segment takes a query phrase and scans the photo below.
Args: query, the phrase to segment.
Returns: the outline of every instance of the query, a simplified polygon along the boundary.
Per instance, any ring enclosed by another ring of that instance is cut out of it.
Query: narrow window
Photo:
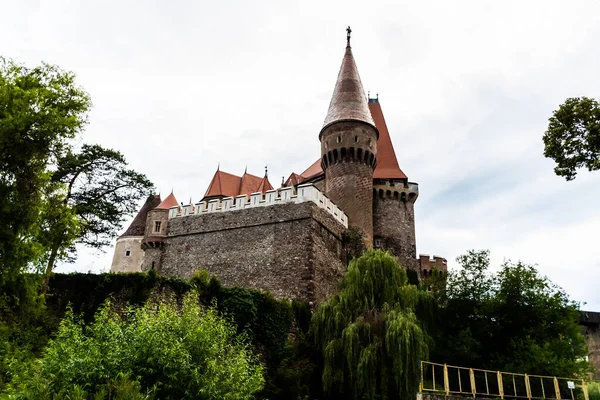
[[[337,139],[337,143],[340,143],[341,141],[341,136],[338,136]]]
[[[152,263],[151,269],[154,270],[155,268],[155,263],[153,260]]]
[[[155,221],[155,227],[154,232],[160,232],[161,226],[161,222],[159,221]]]
[[[381,248],[382,246],[382,242],[380,238],[375,238],[374,243],[375,241],[375,248]]]
[[[130,250],[128,250],[125,252],[125,256],[127,257],[130,256],[130,252],[131,254]]]
[[[358,143],[359,140],[358,136],[355,136],[354,141],[356,143]]]

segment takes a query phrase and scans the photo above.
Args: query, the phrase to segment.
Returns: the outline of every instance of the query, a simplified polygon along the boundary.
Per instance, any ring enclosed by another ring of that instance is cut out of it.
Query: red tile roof
[[[171,193],[155,208],[158,209],[168,209],[172,207],[177,206],[179,205],[173,193]]]
[[[390,136],[379,101],[375,99],[373,101],[369,101],[369,108],[379,132],[379,137],[377,143],[377,165],[374,171],[373,177],[376,179],[407,179],[407,177],[401,169],[400,169]]]
[[[321,174],[323,171],[321,167],[321,159],[319,159],[316,161],[303,172],[299,175],[305,178],[309,178],[316,175]]]
[[[206,192],[204,197],[222,196],[229,197],[234,197],[238,195],[240,187],[241,182],[241,178],[237,176],[223,171],[217,170]]]
[[[292,173],[285,182],[284,182],[282,186],[284,187],[293,186],[291,185],[295,186],[301,183],[304,179],[303,177],[295,173]]]
[[[368,103],[369,109],[379,133],[379,137],[377,143],[377,165],[374,171],[374,179],[408,179],[399,166],[395,152],[379,101],[375,100]],[[304,180],[323,173],[321,166],[321,159],[317,159],[313,164],[300,174],[301,179],[300,183]]]
[[[365,94],[359,75],[357,67],[352,53],[351,46],[347,45],[345,52],[329,107],[327,115],[324,122],[323,129],[332,124],[339,121],[350,120],[358,120],[369,124],[375,126],[373,119],[369,111]]]
[[[215,197],[235,197],[241,195],[249,195],[256,192],[265,192],[268,190],[272,190],[273,188],[269,181],[267,176],[262,178],[245,172],[241,177],[223,171],[217,170],[205,194],[204,198]]]

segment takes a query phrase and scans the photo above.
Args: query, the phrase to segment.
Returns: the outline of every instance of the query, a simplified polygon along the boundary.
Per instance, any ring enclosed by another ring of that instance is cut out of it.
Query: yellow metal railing
[[[533,400],[537,399],[576,400],[589,400],[586,384],[584,379],[564,378],[504,372],[454,366],[424,361],[420,361],[420,372],[421,376],[420,387],[420,392],[434,392],[447,395],[452,394],[488,397],[498,397],[502,399],[524,399]]]

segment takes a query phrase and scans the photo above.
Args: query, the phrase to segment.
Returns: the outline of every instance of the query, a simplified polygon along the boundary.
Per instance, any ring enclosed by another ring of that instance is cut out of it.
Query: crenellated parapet
[[[434,272],[446,274],[447,272],[447,262],[446,258],[438,256],[430,256],[426,254],[419,254],[419,260],[421,275],[422,278],[426,278],[432,276]]]
[[[220,199],[215,199],[182,206],[174,206],[169,209],[168,218],[170,219],[196,215],[202,215],[210,213],[228,212],[258,207],[264,207],[287,203],[297,203],[312,202],[330,214],[345,227],[348,227],[348,216],[328,198],[312,184],[303,184],[296,187],[292,186],[274,190],[268,190],[264,194],[260,192],[252,193],[249,197],[245,195],[234,197],[227,197]]]
[[[404,180],[391,180],[375,179],[373,183],[373,196],[382,199],[392,199],[401,201],[414,203],[417,199],[419,194],[419,188],[417,183],[412,182],[408,182]]]

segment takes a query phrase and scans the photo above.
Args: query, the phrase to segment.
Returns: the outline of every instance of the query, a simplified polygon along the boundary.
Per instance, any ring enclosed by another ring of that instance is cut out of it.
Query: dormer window
[[[161,228],[161,222],[159,221],[155,221],[154,231],[155,233],[160,232]]]

